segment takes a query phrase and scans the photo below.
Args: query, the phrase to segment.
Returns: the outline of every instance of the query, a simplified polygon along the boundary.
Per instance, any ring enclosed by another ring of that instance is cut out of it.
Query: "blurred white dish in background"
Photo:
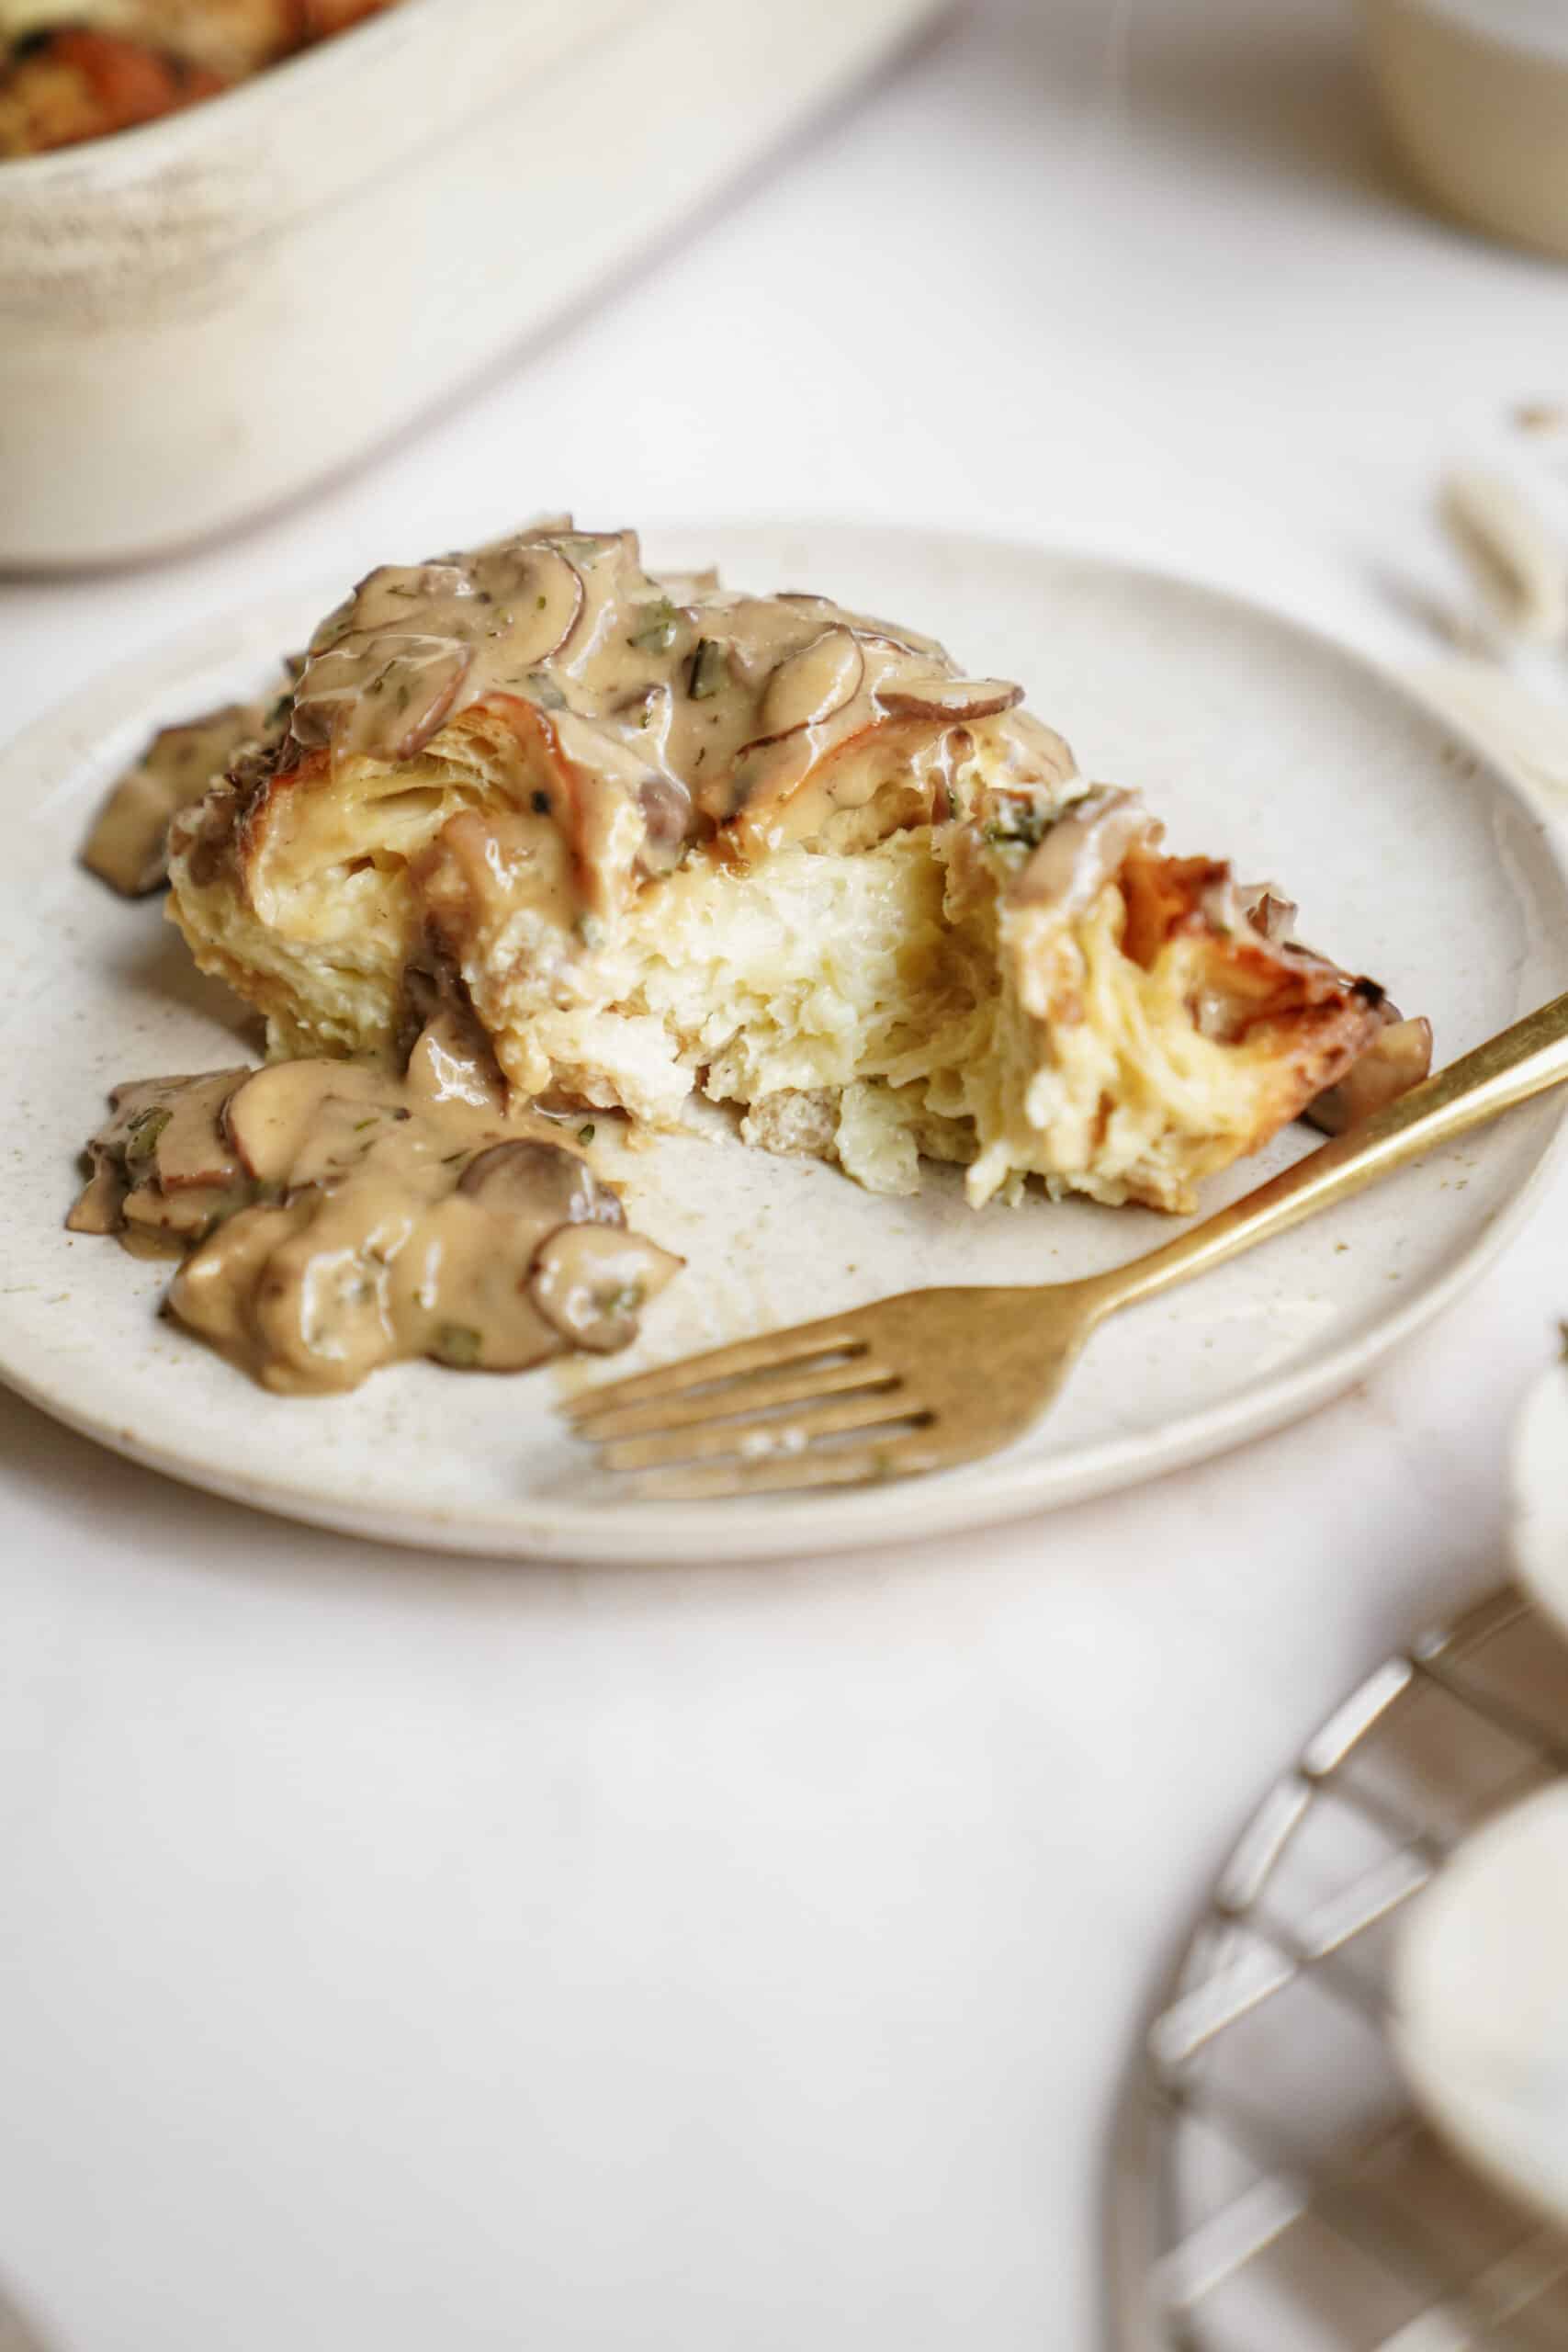
[[[1555,1783],[1498,1818],[1467,1841],[1414,1907],[1398,1948],[1393,1975],[1395,2040],[1419,2099],[1464,2153],[1508,2188],[1561,2221],[1568,2221],[1568,1783]]]
[[[1462,2151],[1529,2200],[1568,2222],[1568,1781],[1537,1792],[1468,1839],[1414,1907],[1400,1941],[1393,1977],[1396,2036],[1417,2095]],[[1545,1610],[1568,1628],[1568,1352],[1533,1385],[1517,1425],[1514,1448],[1512,1545],[1517,1572]]]
[[[1517,1427],[1512,1462],[1512,1546],[1517,1571],[1542,1606],[1563,1628],[1568,1629],[1568,1329],[1565,1326],[1564,1356],[1540,1378],[1530,1393]],[[1568,1316],[1568,1266],[1564,1266],[1562,1307]],[[1564,1976],[1568,1979],[1568,1949],[1563,1952]]]
[[[1363,0],[1372,74],[1393,141],[1414,177],[1440,208],[1496,236],[1568,255],[1568,13],[1558,0]]]
[[[300,492],[370,449],[653,244],[805,119],[840,96],[935,8],[929,0],[402,0],[399,6],[213,100],[139,129],[0,168],[0,563],[64,565],[144,556],[177,547]]]

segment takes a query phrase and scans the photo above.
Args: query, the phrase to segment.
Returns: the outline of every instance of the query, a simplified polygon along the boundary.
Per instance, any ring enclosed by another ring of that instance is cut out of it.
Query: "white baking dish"
[[[1414,178],[1443,209],[1495,235],[1560,255],[1568,255],[1568,9],[1562,0],[1363,0],[1373,78],[1394,144]]]
[[[137,557],[176,547],[296,493],[366,451],[652,242],[810,110],[840,92],[934,8],[931,0],[405,0],[384,16],[187,113],[70,151],[0,164],[0,563],[59,566]]]

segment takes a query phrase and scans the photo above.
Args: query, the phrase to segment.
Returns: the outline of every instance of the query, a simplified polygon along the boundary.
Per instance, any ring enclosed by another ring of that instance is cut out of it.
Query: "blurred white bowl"
[[[1400,1939],[1393,1973],[1394,2031],[1409,2075],[1422,2102],[1464,2151],[1517,2193],[1568,2222],[1568,1781],[1560,1781],[1523,1802],[1467,1840],[1414,1906]],[[1518,1575],[1550,1616],[1568,1632],[1568,1363],[1555,1363],[1532,1388],[1516,1430],[1512,1464],[1512,1548]]]
[[[1394,2032],[1407,2073],[1423,2105],[1466,2154],[1509,2189],[1560,2221],[1568,2221],[1568,1784],[1556,1783],[1506,1814],[1467,1841],[1415,1905],[1399,1944],[1393,1972]]]
[[[1559,0],[1362,0],[1373,76],[1392,137],[1413,176],[1440,208],[1491,233],[1557,254],[1568,254],[1568,12]]]
[[[60,565],[146,555],[179,545],[296,493],[366,451],[652,243],[811,111],[841,93],[933,9],[933,0],[401,0],[400,6],[209,103],[135,130],[39,158],[0,163],[0,563]]]

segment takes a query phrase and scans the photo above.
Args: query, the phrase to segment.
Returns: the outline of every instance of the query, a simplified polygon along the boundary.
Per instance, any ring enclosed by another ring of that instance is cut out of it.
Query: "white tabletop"
[[[397,1553],[254,1517],[125,1466],[0,1395],[0,2276],[62,2352],[276,2352],[276,2348],[747,2352],[1072,2352],[1101,2324],[1099,2211],[1113,2096],[1137,2018],[1213,1864],[1269,1777],[1355,1678],[1501,1571],[1508,1419],[1568,1304],[1562,1179],[1483,1285],[1358,1393],[1289,1432],[1141,1491],[960,1543],[728,1571],[499,1567]],[[971,11],[656,266],[354,481],[225,548],[133,576],[0,586],[0,695],[18,726],[82,677],[212,610],[568,503],[587,518],[884,515],[1089,545],[1221,579],[1400,662],[1431,652],[1393,591],[1454,586],[1427,514],[1434,471],[1562,353],[1562,275],[1427,220],[1385,175],[1356,72],[1351,10],[1334,0],[1004,0]]]

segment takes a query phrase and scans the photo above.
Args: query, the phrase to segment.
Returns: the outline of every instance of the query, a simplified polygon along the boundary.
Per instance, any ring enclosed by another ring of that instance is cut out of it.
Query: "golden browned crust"
[[[1344,1076],[1382,1032],[1385,992],[1377,982],[1348,974],[1312,952],[1271,938],[1251,917],[1218,922],[1207,908],[1232,896],[1229,866],[1207,859],[1160,857],[1134,850],[1116,878],[1128,910],[1122,945],[1130,960],[1149,970],[1161,956],[1177,954],[1182,966],[1185,1001],[1202,1034],[1266,1060],[1274,1079],[1243,1152],[1253,1150]]]

